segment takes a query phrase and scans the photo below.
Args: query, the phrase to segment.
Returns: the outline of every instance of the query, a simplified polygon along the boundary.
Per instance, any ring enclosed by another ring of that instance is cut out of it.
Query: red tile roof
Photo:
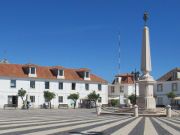
[[[132,74],[127,73],[125,74],[119,74],[114,77],[121,77],[121,83],[124,84],[133,84],[134,83],[133,76]],[[113,82],[114,85],[115,81],[115,79]]]
[[[177,73],[180,72],[180,68],[176,67],[178,68],[175,68],[166,73],[158,79],[156,80],[159,81],[173,81],[180,80],[180,78],[178,78]],[[175,77],[174,75],[175,73]]]
[[[34,64],[24,64],[26,65],[18,64],[0,64],[0,76],[7,77],[25,78],[30,78],[26,72],[22,69],[25,67],[27,67],[27,65],[33,66]],[[36,65],[35,64],[36,70],[37,77],[35,78],[42,79],[46,79],[57,80],[57,77],[52,73],[53,65],[52,67],[48,66],[42,66]],[[84,81],[84,79],[79,76],[77,72],[79,71],[79,69],[75,69],[65,68],[63,66],[64,72],[65,80],[80,81]],[[100,83],[108,83],[107,81],[93,74],[90,74],[90,76],[91,80],[86,80],[89,81]],[[62,67],[60,66],[54,66],[57,67]]]

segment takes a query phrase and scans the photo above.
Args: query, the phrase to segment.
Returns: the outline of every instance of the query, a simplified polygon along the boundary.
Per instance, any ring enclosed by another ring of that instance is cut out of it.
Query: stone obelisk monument
[[[141,58],[141,65],[142,77],[141,75],[139,82],[138,80],[139,86],[139,96],[137,100],[137,103],[139,107],[150,110],[153,109],[153,111],[156,107],[156,104],[153,92],[155,80],[153,78],[150,74],[151,70],[152,72],[151,61],[150,45],[149,36],[149,28],[147,27],[148,13],[145,12],[143,18],[145,22],[145,25],[143,31],[142,51]]]

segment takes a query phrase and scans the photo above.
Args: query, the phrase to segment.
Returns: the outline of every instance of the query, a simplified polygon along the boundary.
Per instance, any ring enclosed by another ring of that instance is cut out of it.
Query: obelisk
[[[143,18],[145,22],[145,25],[143,31],[142,51],[141,58],[141,65],[142,77],[141,75],[139,82],[138,80],[139,86],[139,96],[137,100],[137,103],[140,108],[149,109],[154,109],[156,108],[156,104],[153,92],[155,80],[153,78],[150,74],[151,70],[152,72],[151,61],[150,43],[149,34],[149,29],[147,25],[148,15],[148,14],[146,11]]]

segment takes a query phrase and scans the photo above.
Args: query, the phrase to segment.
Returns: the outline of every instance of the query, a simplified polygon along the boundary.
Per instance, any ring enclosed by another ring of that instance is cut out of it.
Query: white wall
[[[129,95],[135,94],[135,84],[125,84],[117,83],[115,84],[109,84],[108,92],[108,96],[110,99],[113,98],[117,99],[117,97],[120,101],[120,104],[125,104],[125,102],[123,102],[126,98],[124,97],[129,96],[131,96]],[[136,88],[136,94],[139,95],[139,88],[137,83]],[[120,93],[120,87],[123,86],[124,88],[124,92],[122,93]],[[114,86],[115,88],[114,93],[111,92],[111,86]]]
[[[167,99],[169,98],[165,95],[168,93],[172,91],[172,85],[173,83],[177,83],[177,91],[173,91],[175,92],[177,96],[180,96],[180,81],[159,81],[155,84],[154,91],[156,98],[156,104],[158,105],[157,99],[158,97],[162,97],[163,99],[163,105],[167,105],[170,104],[170,99]],[[161,91],[157,91],[157,86],[158,84],[162,84],[163,86],[163,90]]]
[[[8,95],[17,95],[18,90],[22,88],[26,90],[28,95],[31,96],[35,96],[35,103],[31,104],[36,108],[40,106],[38,105],[42,105],[45,101],[44,100],[43,92],[48,89],[45,89],[45,85],[44,83],[45,81],[49,81],[50,83],[50,87],[49,91],[51,91],[55,93],[57,97],[52,100],[52,105],[55,105],[53,106],[58,107],[59,103],[58,100],[58,96],[63,96],[63,104],[67,104],[71,105],[71,101],[67,99],[68,95],[70,95],[70,93],[79,93],[80,99],[86,98],[89,93],[95,90],[97,94],[98,92],[102,98],[102,104],[108,104],[108,85],[106,84],[102,84],[102,89],[100,92],[98,89],[98,83],[87,81],[69,81],[61,79],[59,80],[48,80],[32,78],[31,80],[35,80],[35,87],[34,89],[30,88],[30,79],[26,78],[28,79],[11,78],[2,78],[1,76],[0,81],[0,108],[1,108],[6,104],[8,103]],[[14,80],[16,80],[16,88],[11,88],[10,85],[10,81],[11,79]],[[71,90],[71,83],[74,82],[76,83],[76,90]],[[18,98],[18,107],[20,107],[22,106],[22,102],[20,98]],[[63,82],[63,90],[60,90],[59,87],[59,82]],[[85,83],[89,83],[89,90],[85,90]],[[78,100],[77,104],[78,106],[78,104],[80,100]]]

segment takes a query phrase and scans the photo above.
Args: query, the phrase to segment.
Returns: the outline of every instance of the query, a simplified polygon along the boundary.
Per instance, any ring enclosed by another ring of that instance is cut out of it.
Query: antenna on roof
[[[118,74],[120,74],[120,66],[121,66],[120,64],[121,60],[120,58],[121,54],[120,56],[121,51],[120,46],[121,48],[120,39],[120,31],[118,34]]]

